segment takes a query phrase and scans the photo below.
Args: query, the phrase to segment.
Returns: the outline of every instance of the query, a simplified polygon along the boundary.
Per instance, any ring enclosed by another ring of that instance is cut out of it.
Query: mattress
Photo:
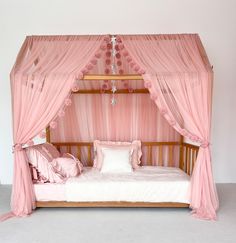
[[[70,178],[63,184],[53,184],[49,183],[41,184],[34,184],[34,187],[37,201],[57,201],[80,202],[118,201],[137,202],[172,202],[189,203],[189,189],[190,179],[188,175],[178,168],[153,166],[143,166],[131,173],[101,173],[96,169],[89,167],[85,167],[83,172],[79,177]]]

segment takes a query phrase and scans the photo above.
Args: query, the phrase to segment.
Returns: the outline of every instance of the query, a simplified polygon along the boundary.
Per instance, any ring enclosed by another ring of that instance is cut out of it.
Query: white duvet
[[[107,173],[100,173],[97,169],[91,168],[85,168],[82,174],[77,177],[68,179],[65,185],[66,200],[72,202],[76,202],[107,201],[118,201],[141,202],[176,202],[189,203],[189,197],[188,193],[189,187],[189,176],[181,170],[177,168],[149,166],[144,166],[130,173],[121,173],[117,174]]]

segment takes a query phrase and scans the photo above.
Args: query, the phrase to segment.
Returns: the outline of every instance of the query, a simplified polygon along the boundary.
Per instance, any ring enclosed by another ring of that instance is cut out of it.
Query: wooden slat
[[[170,208],[168,207],[184,208],[188,208],[190,204],[183,203],[163,202],[158,203],[146,202],[127,202],[123,201],[99,202],[77,202],[57,201],[36,201],[36,207],[84,207],[88,207],[86,208],[92,207],[117,207],[117,208],[121,207],[125,207],[129,208],[136,207],[134,208],[141,207],[143,208],[148,207],[154,207],[152,208],[159,207],[165,207]]]
[[[66,146],[66,150],[68,154],[69,152],[71,155],[71,146]]]
[[[187,170],[187,159],[188,153],[188,149],[189,148],[185,147],[185,151],[184,164],[183,170],[186,172]]]
[[[152,165],[152,145],[149,145],[148,148],[147,161],[147,165]]]
[[[52,144],[56,146],[82,146],[80,147],[84,146],[88,146],[88,145],[92,146],[93,144],[93,142],[53,142]]]
[[[88,166],[92,166],[91,152],[91,145],[89,145],[87,146],[88,154]]]
[[[50,128],[49,125],[46,129],[46,140],[49,144],[51,142],[50,135]]]
[[[184,139],[182,135],[180,136],[180,140],[179,155],[179,168],[183,170],[183,162],[184,164],[183,157],[183,139]]]
[[[104,90],[102,93],[100,89],[92,89],[88,90],[80,90],[72,93],[75,94],[112,94],[112,91],[110,90]],[[131,92],[127,89],[118,89],[116,92],[116,94],[139,94],[148,93],[150,92],[146,89],[135,89]]]
[[[85,76],[81,79],[84,80],[96,81],[99,80],[143,80],[143,77],[141,75],[133,74],[116,75],[103,75],[95,74],[93,75],[83,75]]]
[[[81,162],[81,147],[79,146],[77,146],[77,157]]]
[[[61,147],[60,146],[56,146],[57,149],[60,153],[61,151]]]
[[[164,146],[160,145],[158,151],[159,149],[158,161],[158,165],[163,166],[163,147]]]
[[[168,147],[168,165],[169,167],[173,167],[173,163],[174,165],[173,160],[173,146],[171,145],[169,146]]]
[[[147,146],[152,145],[152,146],[167,145],[180,145],[180,142],[142,142],[142,146]]]
[[[190,158],[191,152],[191,148],[187,148],[188,150],[187,157],[187,161],[186,165],[187,165],[186,173],[189,174],[190,174],[190,161],[191,163]]]

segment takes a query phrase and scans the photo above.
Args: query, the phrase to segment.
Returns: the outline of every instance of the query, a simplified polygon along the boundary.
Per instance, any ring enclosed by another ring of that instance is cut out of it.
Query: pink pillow
[[[73,177],[77,176],[80,172],[81,174],[81,164],[78,160],[78,162],[75,160],[71,158],[65,157],[60,157],[55,159],[51,162],[51,163],[53,167],[56,172],[62,175],[66,178]]]
[[[52,160],[56,158],[60,157],[60,153],[59,152],[56,148],[56,147],[49,143],[46,143],[42,144],[42,149],[43,149],[46,154],[47,152],[47,154],[51,159]]]
[[[44,182],[58,183],[63,182],[64,178],[64,176],[59,173],[56,172],[53,167],[51,163],[50,164],[51,160],[50,157],[45,152],[42,148],[42,145],[38,145],[34,146],[26,148],[26,153],[28,158],[28,162],[36,169],[39,175],[39,181]]]
[[[128,149],[126,148],[133,149],[133,151],[131,161],[131,162],[133,169],[137,169],[139,166],[139,165],[141,162],[142,151],[141,150],[141,141],[137,140],[133,141],[132,143],[130,142],[121,142],[103,141],[95,140],[94,143],[94,147],[95,157],[94,161],[93,166],[94,167],[100,170],[101,170],[102,166],[103,158],[102,148],[123,149],[121,148]]]

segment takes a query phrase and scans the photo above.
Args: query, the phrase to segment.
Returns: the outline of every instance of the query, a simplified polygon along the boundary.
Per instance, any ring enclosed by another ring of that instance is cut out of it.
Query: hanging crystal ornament
[[[112,60],[111,66],[112,74],[116,74],[117,72],[116,73],[115,57],[117,53],[116,50],[116,38],[117,37],[113,36],[111,38],[111,48],[112,46],[111,50]],[[112,86],[111,90],[112,92],[111,105],[116,105],[117,101],[115,97],[115,94],[117,90],[116,84],[116,80],[111,80],[111,88]]]

